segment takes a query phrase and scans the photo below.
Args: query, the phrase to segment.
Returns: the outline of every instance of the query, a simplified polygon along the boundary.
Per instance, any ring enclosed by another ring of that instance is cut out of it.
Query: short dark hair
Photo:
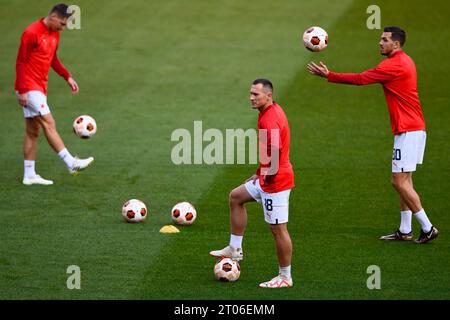
[[[269,92],[273,92],[273,85],[271,81],[267,79],[261,78],[259,78],[253,81],[253,85],[262,84],[265,89],[271,91]]]
[[[388,26],[384,28],[384,32],[391,32],[391,37],[393,41],[398,41],[400,42],[400,46],[403,47],[403,46],[406,41],[406,32],[402,29],[400,27],[394,26]]]
[[[51,9],[50,14],[55,13],[61,18],[69,18],[72,14],[72,12],[68,12],[69,6],[63,3],[61,3],[56,5]]]

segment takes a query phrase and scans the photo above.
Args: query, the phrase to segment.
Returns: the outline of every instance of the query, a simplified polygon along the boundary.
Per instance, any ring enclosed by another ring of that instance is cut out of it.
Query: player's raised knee
[[[232,204],[237,204],[237,205],[241,204],[245,202],[245,194],[243,194],[243,190],[242,187],[239,187],[232,190],[229,195],[229,203]]]
[[[239,195],[236,189],[233,189],[229,194],[229,203],[232,204],[236,204],[238,203]]]

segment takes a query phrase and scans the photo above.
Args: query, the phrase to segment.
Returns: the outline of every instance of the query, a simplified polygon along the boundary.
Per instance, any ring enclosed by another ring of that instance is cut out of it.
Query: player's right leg
[[[244,205],[248,202],[256,201],[256,190],[255,193],[255,197],[251,195],[246,184],[244,184],[232,190],[229,196],[230,217],[231,231],[229,245],[220,250],[215,250],[210,252],[211,255],[217,258],[226,257],[239,261],[243,259],[242,241],[247,221],[247,212]]]
[[[265,221],[269,224],[271,230],[275,241],[277,255],[279,266],[279,271],[277,276],[268,281],[259,284],[259,287],[264,288],[274,288],[293,287],[293,282],[291,274],[292,248],[292,242],[287,227],[289,215],[289,203],[290,189],[275,193],[262,193],[262,196]]]
[[[379,238],[381,240],[393,240],[408,241],[412,240],[413,236],[411,218],[412,220],[412,212],[408,204],[408,203],[412,203],[407,199],[405,199],[403,195],[405,189],[409,189],[409,186],[412,182],[411,177],[411,173],[393,173],[392,175],[391,182],[395,190],[398,192],[400,200],[400,217],[401,219],[399,228],[390,234],[384,235]],[[417,193],[413,203],[414,207],[420,206],[420,200]]]
[[[398,230],[404,234],[411,234],[412,237],[412,212],[405,201],[401,195],[400,197],[400,225]],[[412,186],[412,174],[410,177],[410,182]]]
[[[264,288],[276,288],[291,287],[293,286],[293,282],[291,274],[292,246],[292,242],[289,233],[287,229],[287,223],[280,224],[269,224],[275,241],[277,254],[279,265],[279,274],[275,277],[268,281],[259,284],[259,287]]]
[[[38,139],[40,130],[40,126],[38,121],[32,117],[26,118],[25,119],[26,130],[23,147],[24,161],[24,172],[23,181],[22,181],[24,185],[31,185],[35,184],[44,185],[49,185],[53,184],[53,181],[45,179],[36,173],[35,168],[35,164],[37,144]]]
[[[23,148],[24,160],[35,160],[36,158],[37,141],[38,141],[40,130],[40,125],[36,118],[25,118],[25,123],[26,129]]]

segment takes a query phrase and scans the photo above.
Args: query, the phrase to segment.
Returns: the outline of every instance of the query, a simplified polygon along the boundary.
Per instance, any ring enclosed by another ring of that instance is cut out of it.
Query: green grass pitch
[[[66,84],[52,71],[49,78],[49,104],[66,145],[73,154],[96,157],[93,167],[73,178],[41,135],[38,150],[37,172],[56,183],[49,187],[21,185],[24,120],[13,92],[16,53],[22,29],[46,13],[55,2],[49,1],[2,0],[0,67],[0,299],[358,299],[448,299],[450,286],[450,155],[450,119],[448,81],[450,71],[449,36],[449,5],[447,1],[376,1],[381,9],[381,25],[399,25],[406,29],[408,36],[405,50],[416,61],[420,96],[429,133],[424,162],[417,170],[414,181],[428,215],[441,232],[437,240],[421,247],[412,243],[387,243],[376,240],[381,234],[395,230],[399,222],[398,198],[390,184],[390,159],[393,142],[385,100],[380,85],[357,87],[330,84],[307,73],[306,62],[325,61],[333,72],[359,72],[375,66],[382,58],[377,47],[381,31],[366,28],[368,0],[261,1],[180,1],[77,1],[81,9],[81,30],[66,30],[62,35],[58,54],[80,85],[80,95],[72,96]],[[295,167],[296,187],[291,194],[289,227],[294,247],[292,270],[295,287],[287,290],[262,290],[256,285],[274,276],[278,269],[272,237],[257,203],[248,205],[249,221],[244,241],[245,260],[241,264],[241,278],[235,283],[219,283],[213,276],[214,259],[207,252],[225,246],[229,239],[228,193],[254,172],[255,165],[173,165],[170,156],[174,143],[169,140],[174,129],[185,128],[192,131],[194,120],[203,120],[203,129],[255,128],[258,114],[249,107],[249,85],[256,77],[267,77],[275,83],[275,100],[285,109],[291,126],[291,161]],[[196,223],[177,234],[159,234],[160,227],[171,222],[169,211],[177,201],[191,201],[199,212]],[[301,33],[312,24],[324,27],[330,35],[329,47],[321,53],[309,53],[300,42]],[[127,224],[121,217],[121,206],[130,197],[145,200],[150,214],[143,224]],[[72,133],[72,119],[81,114],[93,115],[100,129],[91,140],[80,140]],[[66,267],[77,264],[81,269],[81,290],[68,290]],[[381,290],[369,290],[366,285],[370,264],[381,268]],[[414,236],[419,234],[419,225],[413,220]]]

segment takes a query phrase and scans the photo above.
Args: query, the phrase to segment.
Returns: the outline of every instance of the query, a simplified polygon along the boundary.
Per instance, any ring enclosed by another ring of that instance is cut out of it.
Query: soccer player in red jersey
[[[36,149],[41,126],[48,142],[53,149],[66,164],[71,174],[75,174],[92,163],[93,158],[81,159],[74,157],[69,153],[56,129],[56,125],[47,103],[47,90],[48,74],[51,66],[66,81],[75,95],[79,90],[77,83],[60,61],[56,53],[58,46],[60,34],[64,29],[71,14],[68,11],[68,6],[64,4],[55,5],[47,16],[33,23],[26,28],[22,35],[16,63],[16,74],[15,89],[19,103],[23,108],[26,126],[26,130],[23,149],[24,155],[24,171],[23,184],[28,185],[36,184],[51,185],[53,181],[45,179],[36,173],[35,169]]]
[[[319,66],[312,61],[307,67],[311,74],[327,78],[329,82],[357,85],[364,85],[376,83],[382,84],[389,111],[392,131],[394,135],[394,146],[392,164],[392,183],[400,198],[401,221],[399,229],[391,234],[379,238],[383,240],[412,240],[411,220],[413,215],[421,225],[421,234],[414,242],[421,244],[432,240],[438,236],[438,231],[431,223],[421,204],[420,198],[413,186],[412,174],[416,169],[417,164],[422,164],[426,139],[425,123],[418,95],[416,68],[414,62],[403,50],[406,37],[405,31],[398,27],[392,26],[384,28],[379,44],[382,55],[387,56],[377,67],[360,73],[337,73],[329,71],[326,65],[321,62]]]
[[[257,201],[263,206],[265,220],[269,225],[275,240],[279,266],[279,274],[272,279],[259,285],[264,288],[272,288],[291,287],[293,283],[291,275],[292,242],[287,227],[289,198],[290,192],[294,185],[294,173],[289,159],[290,137],[290,131],[286,115],[282,109],[273,99],[273,85],[268,79],[256,79],[251,86],[250,97],[252,108],[259,111],[258,123],[260,155],[259,160],[260,164],[255,174],[238,187],[231,191],[229,197],[231,232],[229,245],[222,250],[210,251],[211,255],[217,258],[228,257],[238,261],[243,259],[242,241],[247,222],[247,213],[245,203]]]

